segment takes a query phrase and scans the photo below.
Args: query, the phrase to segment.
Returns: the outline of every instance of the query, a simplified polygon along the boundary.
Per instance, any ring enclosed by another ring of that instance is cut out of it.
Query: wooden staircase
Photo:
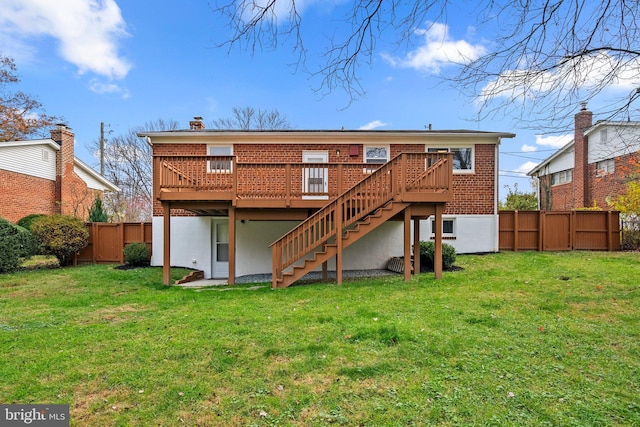
[[[451,200],[452,178],[452,161],[450,154],[415,153],[404,153],[397,156],[308,218],[271,245],[272,251],[272,288],[286,288],[333,257],[336,257],[336,269],[341,275],[343,250],[415,203],[444,202]]]

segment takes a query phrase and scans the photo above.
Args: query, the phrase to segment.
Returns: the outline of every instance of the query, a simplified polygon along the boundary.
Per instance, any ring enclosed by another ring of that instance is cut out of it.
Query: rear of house
[[[203,270],[206,277],[233,279],[240,276],[278,271],[276,258],[288,257],[311,234],[323,235],[322,227],[330,229],[339,218],[362,215],[344,227],[371,228],[346,241],[343,255],[341,241],[309,240],[321,247],[316,254],[302,254],[299,259],[282,264],[283,268],[304,261],[316,268],[309,258],[319,259],[335,245],[342,256],[323,258],[323,269],[340,270],[385,268],[390,257],[405,255],[407,245],[406,217],[414,220],[412,229],[418,232],[413,241],[434,239],[435,216],[441,217],[442,238],[459,252],[492,252],[498,249],[497,185],[497,156],[500,139],[514,137],[509,133],[465,131],[235,131],[205,130],[201,120],[193,120],[190,130],[141,133],[153,147],[154,216],[153,221],[153,265],[185,266]],[[278,254],[270,245],[297,227],[310,227],[291,238],[289,248]],[[343,204],[339,209],[328,206],[337,201]],[[334,209],[323,217],[323,209]]]

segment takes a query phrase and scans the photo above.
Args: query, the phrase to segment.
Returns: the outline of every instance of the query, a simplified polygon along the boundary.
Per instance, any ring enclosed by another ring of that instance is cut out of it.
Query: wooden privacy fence
[[[619,212],[615,211],[499,211],[499,250],[519,251],[523,250],[546,251],[592,250],[601,250],[616,251],[621,249],[620,242],[620,221]]]
[[[88,246],[81,250],[77,256],[77,264],[116,263],[124,263],[123,249],[127,244],[137,242],[142,242],[146,244],[151,252],[152,234],[152,228],[151,223],[86,223],[89,234],[89,242]]]

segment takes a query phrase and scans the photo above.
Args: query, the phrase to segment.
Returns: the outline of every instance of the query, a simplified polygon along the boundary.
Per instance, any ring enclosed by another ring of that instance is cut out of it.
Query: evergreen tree
[[[89,211],[89,215],[88,220],[90,222],[108,222],[108,215],[103,205],[102,201],[100,197],[96,197]]]

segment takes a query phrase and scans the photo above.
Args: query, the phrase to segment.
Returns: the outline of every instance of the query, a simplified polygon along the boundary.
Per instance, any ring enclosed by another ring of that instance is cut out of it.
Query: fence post
[[[538,214],[538,251],[544,251],[544,224],[546,216],[544,211],[539,211]]]
[[[607,236],[607,251],[611,251],[612,249],[611,222],[612,217],[610,209],[608,212],[607,210],[607,224],[606,228]]]
[[[519,219],[518,214],[518,210],[515,210],[514,213],[514,252],[517,252],[519,247],[518,237]]]

